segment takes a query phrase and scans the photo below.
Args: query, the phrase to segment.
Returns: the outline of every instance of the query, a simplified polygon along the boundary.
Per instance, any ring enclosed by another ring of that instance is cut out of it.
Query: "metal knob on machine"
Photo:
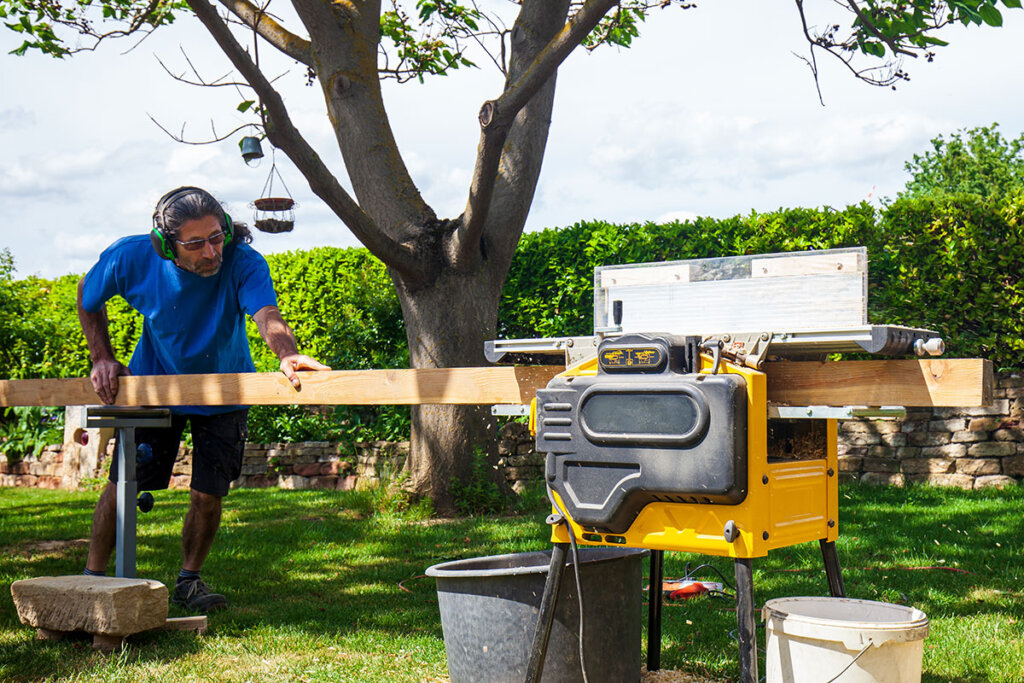
[[[153,509],[155,501],[154,496],[149,492],[144,492],[138,497],[137,504],[140,511],[144,513],[147,513]]]
[[[916,339],[913,345],[914,351],[918,357],[930,356],[937,356],[942,355],[945,351],[945,345],[943,339],[936,337],[926,339]]]

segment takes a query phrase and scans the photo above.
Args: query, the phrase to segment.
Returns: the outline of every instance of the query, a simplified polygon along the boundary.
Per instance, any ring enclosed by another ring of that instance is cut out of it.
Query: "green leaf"
[[[1021,0],[1003,0],[1003,3],[1006,7],[1019,9],[1023,7],[1022,6]]]
[[[990,26],[997,27],[1002,26],[1003,22],[1002,16],[999,10],[992,5],[982,4],[978,11],[984,22]]]
[[[249,110],[255,102],[254,100],[246,100],[239,104],[236,110],[240,112],[245,112]]]

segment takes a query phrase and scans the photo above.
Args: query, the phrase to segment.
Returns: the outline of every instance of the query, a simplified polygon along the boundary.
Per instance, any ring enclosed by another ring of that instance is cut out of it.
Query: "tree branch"
[[[310,42],[288,31],[262,10],[247,0],[218,0],[221,4],[235,15],[247,26],[251,28],[255,27],[256,32],[280,51],[307,66],[312,66],[312,59]]]
[[[451,257],[453,266],[458,269],[472,269],[480,260],[480,242],[495,186],[503,147],[516,115],[554,73],[566,58],[594,28],[609,9],[617,4],[617,0],[588,0],[538,55],[533,62],[514,83],[507,84],[500,98],[484,103],[479,114],[481,134],[467,207],[452,242]]]
[[[847,5],[849,6],[863,26],[873,35],[887,45],[894,54],[909,55],[916,58],[916,54],[900,47],[894,39],[886,35],[878,29],[868,16],[864,13],[855,0],[847,0]]]
[[[313,192],[319,196],[373,254],[386,264],[401,273],[414,273],[418,271],[419,262],[410,246],[398,243],[386,235],[341,186],[331,172],[293,124],[282,99],[234,37],[209,0],[188,0],[189,5],[228,58],[258,95],[267,113],[267,136],[271,143],[285,152],[307,180]]]

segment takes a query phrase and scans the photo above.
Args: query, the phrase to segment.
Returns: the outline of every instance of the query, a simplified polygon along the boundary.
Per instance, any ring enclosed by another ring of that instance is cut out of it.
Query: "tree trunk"
[[[430,287],[409,291],[400,281],[395,282],[403,310],[412,368],[475,367],[486,365],[483,351],[484,341],[494,338],[500,293],[505,274],[485,267],[472,273],[462,274],[446,271]],[[450,487],[452,478],[467,481],[475,450],[482,450],[492,459],[496,458],[497,437],[489,406],[428,405],[413,407],[411,446],[406,468],[409,478],[407,485],[416,496],[432,498],[436,511],[445,515],[454,509]],[[495,482],[500,487],[504,482],[496,475]]]

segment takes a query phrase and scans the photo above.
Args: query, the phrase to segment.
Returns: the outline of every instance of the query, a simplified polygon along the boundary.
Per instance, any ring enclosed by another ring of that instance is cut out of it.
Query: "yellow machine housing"
[[[795,436],[769,428],[766,377],[763,373],[721,359],[717,372],[740,375],[746,382],[747,410],[747,496],[737,504],[719,504],[656,502],[646,504],[624,534],[597,533],[582,527],[569,517],[577,542],[582,545],[609,545],[688,552],[739,558],[763,557],[770,550],[816,540],[834,542],[838,536],[837,420],[799,420],[806,425],[816,423],[815,428]],[[592,359],[567,370],[558,377],[598,375],[598,360]],[[552,525],[552,542],[569,542],[569,537],[564,525]],[[701,354],[700,373],[712,373],[713,358]],[[535,400],[531,407],[530,429],[536,435],[537,407]],[[567,510],[557,491],[553,492],[562,514]],[[787,440],[805,442],[795,450]],[[813,439],[811,430],[824,438]],[[791,450],[802,451],[791,458]],[[731,531],[734,540],[726,540]]]

